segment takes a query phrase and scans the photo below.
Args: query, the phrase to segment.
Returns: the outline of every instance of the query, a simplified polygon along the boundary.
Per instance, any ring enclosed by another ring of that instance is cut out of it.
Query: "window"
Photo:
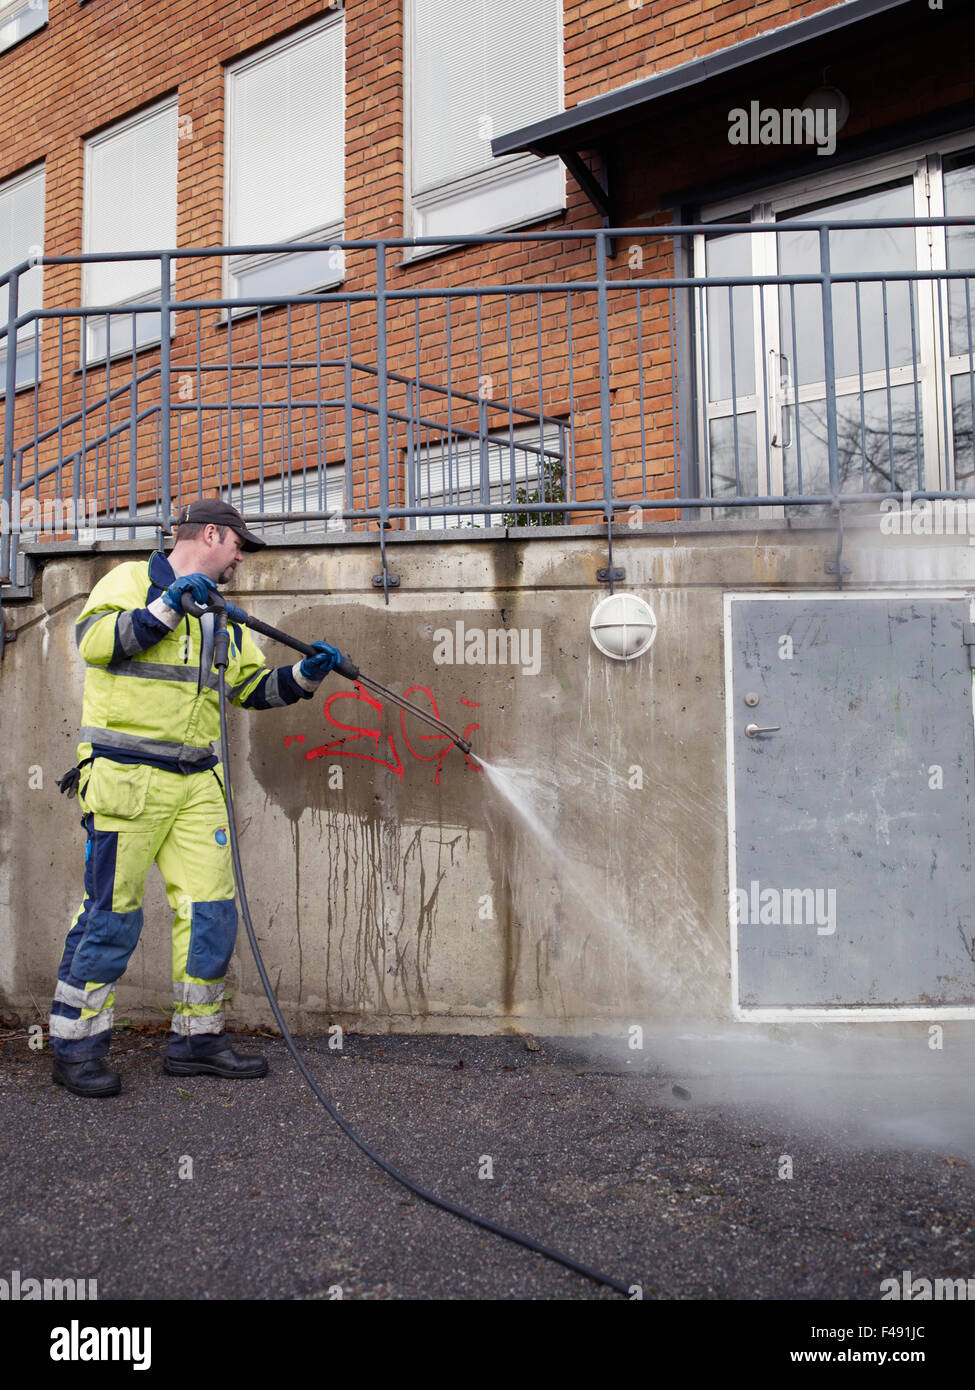
[[[482,495],[480,439],[475,435],[446,437],[436,444],[414,450],[406,459],[407,506],[471,506],[471,514],[437,515],[403,518],[407,529],[434,530],[505,525],[505,514],[476,512],[475,507],[485,500],[493,504],[511,503],[511,514],[518,514],[518,490],[539,503],[564,497],[566,430],[557,423],[548,422],[499,431],[486,438],[486,497]]]
[[[10,47],[26,36],[44,26],[48,19],[48,0],[10,0],[6,3],[0,0],[0,52]]]
[[[344,15],[340,13],[232,67],[227,74],[227,157],[226,240],[231,246],[342,239],[344,215]],[[342,281],[345,261],[340,249],[303,254],[246,254],[230,259],[228,295],[250,298],[310,292]]]
[[[560,160],[521,155],[493,158],[490,141],[497,135],[558,113],[562,106],[562,0],[409,0],[410,110],[410,200],[413,236],[487,232],[532,221],[565,208],[565,177]]]
[[[118,252],[175,247],[177,238],[177,105],[172,101],[112,127],[86,143],[84,230],[83,246],[86,252]],[[160,264],[157,259],[85,263],[83,281],[83,303],[93,306],[129,306],[158,302],[161,294]],[[87,319],[87,361],[98,360],[160,341],[161,329],[160,314],[123,312]]]
[[[972,447],[975,394],[973,351],[975,318],[971,280],[857,279],[832,284],[832,302],[839,482],[842,491],[954,490],[975,488]],[[829,492],[827,405],[823,298],[818,284],[714,287],[696,292],[699,453],[713,497],[821,495]],[[836,227],[828,233],[831,271],[856,277],[875,272],[899,274],[975,268],[975,235],[972,228],[918,228],[914,219],[975,213],[975,141],[970,135],[952,151],[908,151],[820,179],[775,190],[755,202],[707,209],[704,220],[742,221],[742,232],[697,236],[695,274],[715,277],[816,275],[820,270],[820,232],[798,228],[775,233],[750,233],[749,223],[896,219],[901,225],[882,229]]]
[[[158,526],[109,526],[109,515],[103,511],[98,519],[99,525],[97,533],[93,530],[88,531],[89,542],[109,540],[124,540],[129,539],[158,541],[160,534]],[[161,503],[155,502],[136,505],[135,516],[156,516],[161,508]],[[125,515],[129,508],[127,500],[118,501],[118,511]]]
[[[256,523],[249,528],[266,538],[319,534],[344,531],[345,468],[343,464],[326,465],[324,472],[317,466],[265,479],[263,483],[253,482],[231,488],[227,498],[245,517],[254,513],[295,513],[295,521]],[[326,519],[304,519],[303,513],[312,511],[331,513]]]
[[[45,174],[42,168],[0,186],[0,274],[41,251],[43,239]],[[36,382],[40,375],[40,320],[21,327],[17,335],[16,360],[16,387]],[[20,276],[18,291],[18,310],[20,314],[42,308],[42,266],[36,265]],[[5,390],[8,343],[5,336],[0,342],[0,396]],[[6,284],[0,287],[0,322],[6,323],[10,293]]]

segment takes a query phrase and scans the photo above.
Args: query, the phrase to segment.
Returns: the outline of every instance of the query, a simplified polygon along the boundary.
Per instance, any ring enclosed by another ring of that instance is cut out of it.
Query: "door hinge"
[[[968,647],[969,668],[975,670],[975,623],[967,621],[963,622],[963,643]]]
[[[17,629],[8,630],[6,624],[6,619],[1,607],[0,609],[0,662],[2,662],[4,650],[7,644],[15,641],[17,637]]]
[[[961,623],[961,640],[968,649],[968,665],[970,669],[975,671],[975,623]]]

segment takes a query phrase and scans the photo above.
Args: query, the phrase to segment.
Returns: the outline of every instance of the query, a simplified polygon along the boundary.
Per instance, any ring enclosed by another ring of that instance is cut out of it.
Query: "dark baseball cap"
[[[182,523],[211,524],[230,528],[242,538],[244,550],[252,552],[265,547],[267,543],[257,535],[248,530],[240,513],[228,503],[219,498],[206,498],[184,505],[180,510],[176,523],[177,527]]]

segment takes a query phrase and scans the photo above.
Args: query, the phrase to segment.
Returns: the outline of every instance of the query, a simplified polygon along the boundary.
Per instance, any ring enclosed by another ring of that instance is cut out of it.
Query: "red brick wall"
[[[323,5],[294,0],[247,4],[226,0],[174,3],[52,0],[47,28],[0,56],[0,87],[5,137],[0,153],[0,180],[47,161],[45,252],[64,255],[82,249],[84,138],[145,105],[177,92],[185,136],[179,142],[178,240],[181,247],[220,245],[223,234],[224,64],[327,12]],[[691,0],[677,5],[656,0],[565,0],[565,105],[824,9],[832,0]],[[404,169],[403,16],[401,0],[351,4],[346,15],[346,238],[403,236]],[[672,489],[674,442],[667,297],[643,295],[641,345],[636,344],[636,297],[610,295],[614,462],[630,496]],[[542,408],[573,415],[579,497],[596,498],[602,492],[595,295],[574,295],[571,384],[565,299],[543,304]],[[488,375],[492,395],[535,411],[540,400],[534,298],[512,304],[515,353],[509,369],[503,299],[483,301],[481,363],[474,354],[474,304],[470,298],[451,304],[450,387],[476,395]],[[478,247],[404,267],[390,251],[389,288],[592,279],[595,259],[590,244]],[[445,302],[389,303],[390,369],[447,383]],[[375,364],[375,308],[357,303],[348,340],[342,308],[295,310],[291,317],[293,356],[347,356]],[[80,327],[74,319],[64,329],[64,371],[59,380],[58,329],[43,330],[43,379],[36,401],[42,430],[81,406]],[[183,419],[183,477],[192,494],[226,479],[226,415],[192,410]],[[226,394],[226,371],[205,373],[197,391],[195,314],[181,313],[172,350],[175,398],[181,381],[194,408]],[[178,298],[219,298],[222,274],[217,259],[196,259],[179,265]],[[254,412],[232,424],[234,479],[257,477],[258,421]],[[44,289],[46,306],[80,304],[81,268],[47,266]],[[198,315],[203,363],[226,364],[228,329],[215,309]],[[570,177],[567,212],[545,224],[548,229],[595,227],[595,212]],[[279,309],[262,314],[262,357],[282,357],[288,314]],[[280,411],[264,410],[264,465],[271,472],[289,452],[276,432]],[[156,495],[155,439],[147,429],[139,453],[140,499]],[[231,327],[235,363],[256,360],[257,324],[252,317]],[[349,253],[345,292],[373,291],[372,264],[363,253]],[[315,431],[302,434],[292,415],[291,463],[317,464],[320,450]],[[323,453],[330,463],[345,458],[344,421],[339,411],[327,415]],[[293,372],[291,397],[316,398],[319,388],[316,369]],[[648,251],[642,273],[665,275],[672,270],[665,240]],[[18,440],[33,432],[34,392],[18,396]],[[285,399],[284,373],[267,366],[262,387],[265,402]],[[235,399],[257,399],[254,373],[236,369],[231,376]],[[128,417],[127,397],[90,422],[88,434]],[[375,418],[369,423],[369,501],[377,501]],[[104,393],[106,372],[96,366],[84,382],[88,401]],[[366,497],[366,467],[361,438],[357,445],[356,497]],[[342,394],[338,369],[324,374],[321,395]],[[455,403],[452,423],[476,423],[476,408]],[[117,459],[123,501],[128,468],[127,443]],[[361,404],[376,405],[375,383],[363,377]],[[157,348],[138,354],[139,371],[159,364]],[[624,248],[612,275],[631,279]],[[42,449],[42,464],[56,461],[57,438]],[[645,449],[653,475],[645,485],[638,464]],[[390,386],[391,404],[406,405],[405,387]],[[414,347],[415,314],[422,322],[420,353]],[[129,367],[112,365],[112,382],[124,380]],[[74,449],[81,438],[76,427],[64,436]],[[641,414],[638,366],[645,380]],[[402,429],[395,443],[402,460]]]
[[[837,0],[684,0],[584,0],[580,3],[565,2],[565,103],[568,108],[579,102],[793,22],[835,6]]]

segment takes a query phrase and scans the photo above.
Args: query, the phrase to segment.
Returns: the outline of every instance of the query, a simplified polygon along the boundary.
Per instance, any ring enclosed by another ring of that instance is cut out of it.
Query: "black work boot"
[[[110,1070],[101,1059],[92,1059],[73,1063],[61,1061],[55,1056],[52,1060],[52,1080],[76,1095],[99,1098],[117,1095],[122,1088],[119,1074]]]
[[[268,1063],[265,1057],[237,1053],[229,1045],[207,1055],[194,1058],[181,1058],[165,1056],[163,1062],[163,1072],[175,1076],[185,1076],[201,1074],[215,1075],[227,1079],[251,1079],[265,1076],[268,1071]]]

